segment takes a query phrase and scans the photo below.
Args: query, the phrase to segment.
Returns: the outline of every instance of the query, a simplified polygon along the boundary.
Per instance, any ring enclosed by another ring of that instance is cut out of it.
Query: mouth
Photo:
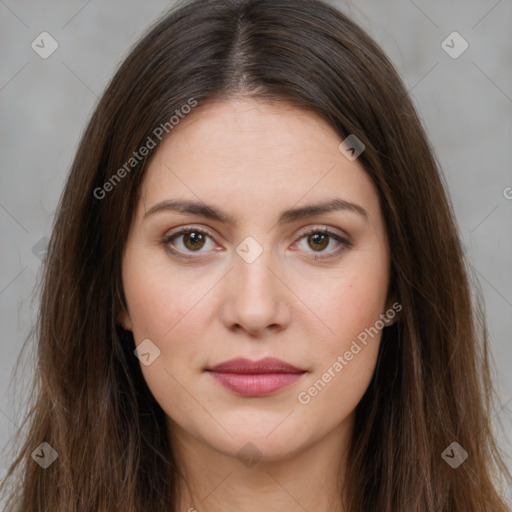
[[[291,385],[301,378],[307,371],[299,368],[284,361],[273,358],[265,358],[258,361],[253,361],[243,358],[236,358],[206,369],[215,381],[231,391],[242,396],[251,397],[266,396]]]

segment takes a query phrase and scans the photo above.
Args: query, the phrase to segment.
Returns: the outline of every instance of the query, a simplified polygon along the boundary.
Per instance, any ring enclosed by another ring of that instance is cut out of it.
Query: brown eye
[[[177,257],[186,259],[189,258],[193,258],[192,253],[196,253],[198,255],[202,255],[209,251],[203,250],[210,243],[212,247],[216,247],[213,241],[213,236],[207,232],[198,228],[188,227],[190,228],[185,228],[166,237],[161,242],[166,251]]]
[[[328,246],[329,242],[329,236],[323,233],[316,233],[308,236],[308,243],[311,248],[322,251]]]
[[[190,231],[190,232],[183,234],[183,242],[185,246],[188,250],[194,251],[200,249],[204,246],[205,242],[205,237],[203,233],[196,231]]]
[[[352,246],[351,242],[348,241],[338,234],[326,228],[313,228],[303,234],[297,243],[299,245],[302,240],[306,239],[305,250],[307,252],[313,252],[313,258],[316,260],[325,259],[337,256],[346,249]],[[335,242],[335,248],[330,250],[326,250],[332,242]]]

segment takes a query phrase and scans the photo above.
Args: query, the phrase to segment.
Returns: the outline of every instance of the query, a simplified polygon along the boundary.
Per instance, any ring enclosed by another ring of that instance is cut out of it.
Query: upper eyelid
[[[329,231],[333,234],[337,235],[349,241],[349,235],[339,228],[329,226],[320,224],[314,224],[299,230],[298,236],[302,237],[312,231],[318,230],[319,231],[325,230]],[[164,235],[164,238],[169,238],[173,237],[177,235],[182,235],[184,231],[194,230],[195,229],[206,234],[215,240],[216,235],[212,233],[210,229],[197,225],[186,225],[174,228],[173,233]],[[225,237],[220,236],[221,239]]]
[[[196,230],[200,232],[205,233],[213,239],[217,238],[209,229],[192,225],[185,225],[174,229],[172,233],[164,234],[163,238],[166,239],[172,238],[176,236],[183,236],[184,232]]]

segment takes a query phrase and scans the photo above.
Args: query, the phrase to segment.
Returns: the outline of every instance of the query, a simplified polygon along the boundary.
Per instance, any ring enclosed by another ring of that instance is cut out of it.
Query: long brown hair
[[[148,389],[133,351],[134,337],[116,323],[117,314],[125,305],[121,276],[122,254],[149,155],[127,164],[161,125],[173,136],[169,118],[187,104],[241,95],[275,101],[287,101],[321,115],[343,139],[353,133],[366,145],[359,159],[378,190],[391,248],[390,292],[403,307],[399,321],[384,329],[377,366],[369,388],[356,409],[356,420],[345,483],[347,512],[463,512],[506,511],[499,484],[512,479],[496,447],[491,427],[495,400],[491,383],[485,318],[471,294],[470,275],[446,187],[408,94],[388,59],[368,35],[338,10],[319,0],[193,0],[174,9],[157,22],[126,58],[99,102],[83,136],[58,207],[45,265],[37,326],[37,357],[30,409],[25,419],[26,436],[8,471],[4,485],[16,476],[6,510],[20,512],[155,511],[174,510],[179,470],[168,437],[163,412]],[[57,460],[44,470],[30,455],[45,441],[59,454]],[[442,456],[456,441],[469,457],[455,469]]]

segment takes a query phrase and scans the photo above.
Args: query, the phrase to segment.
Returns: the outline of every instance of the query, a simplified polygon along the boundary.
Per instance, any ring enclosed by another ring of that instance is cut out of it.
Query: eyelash
[[[300,241],[310,235],[317,234],[322,234],[327,235],[341,244],[339,248],[330,252],[328,256],[319,256],[315,255],[313,259],[316,261],[333,258],[337,256],[346,249],[351,247],[352,243],[327,228],[310,228],[309,230],[301,234],[298,240]],[[185,256],[183,252],[170,247],[169,243],[181,236],[192,232],[207,236],[213,240],[214,238],[209,232],[203,229],[192,227],[187,227],[164,238],[161,243],[166,251],[181,259],[187,260],[196,259],[196,256]]]

